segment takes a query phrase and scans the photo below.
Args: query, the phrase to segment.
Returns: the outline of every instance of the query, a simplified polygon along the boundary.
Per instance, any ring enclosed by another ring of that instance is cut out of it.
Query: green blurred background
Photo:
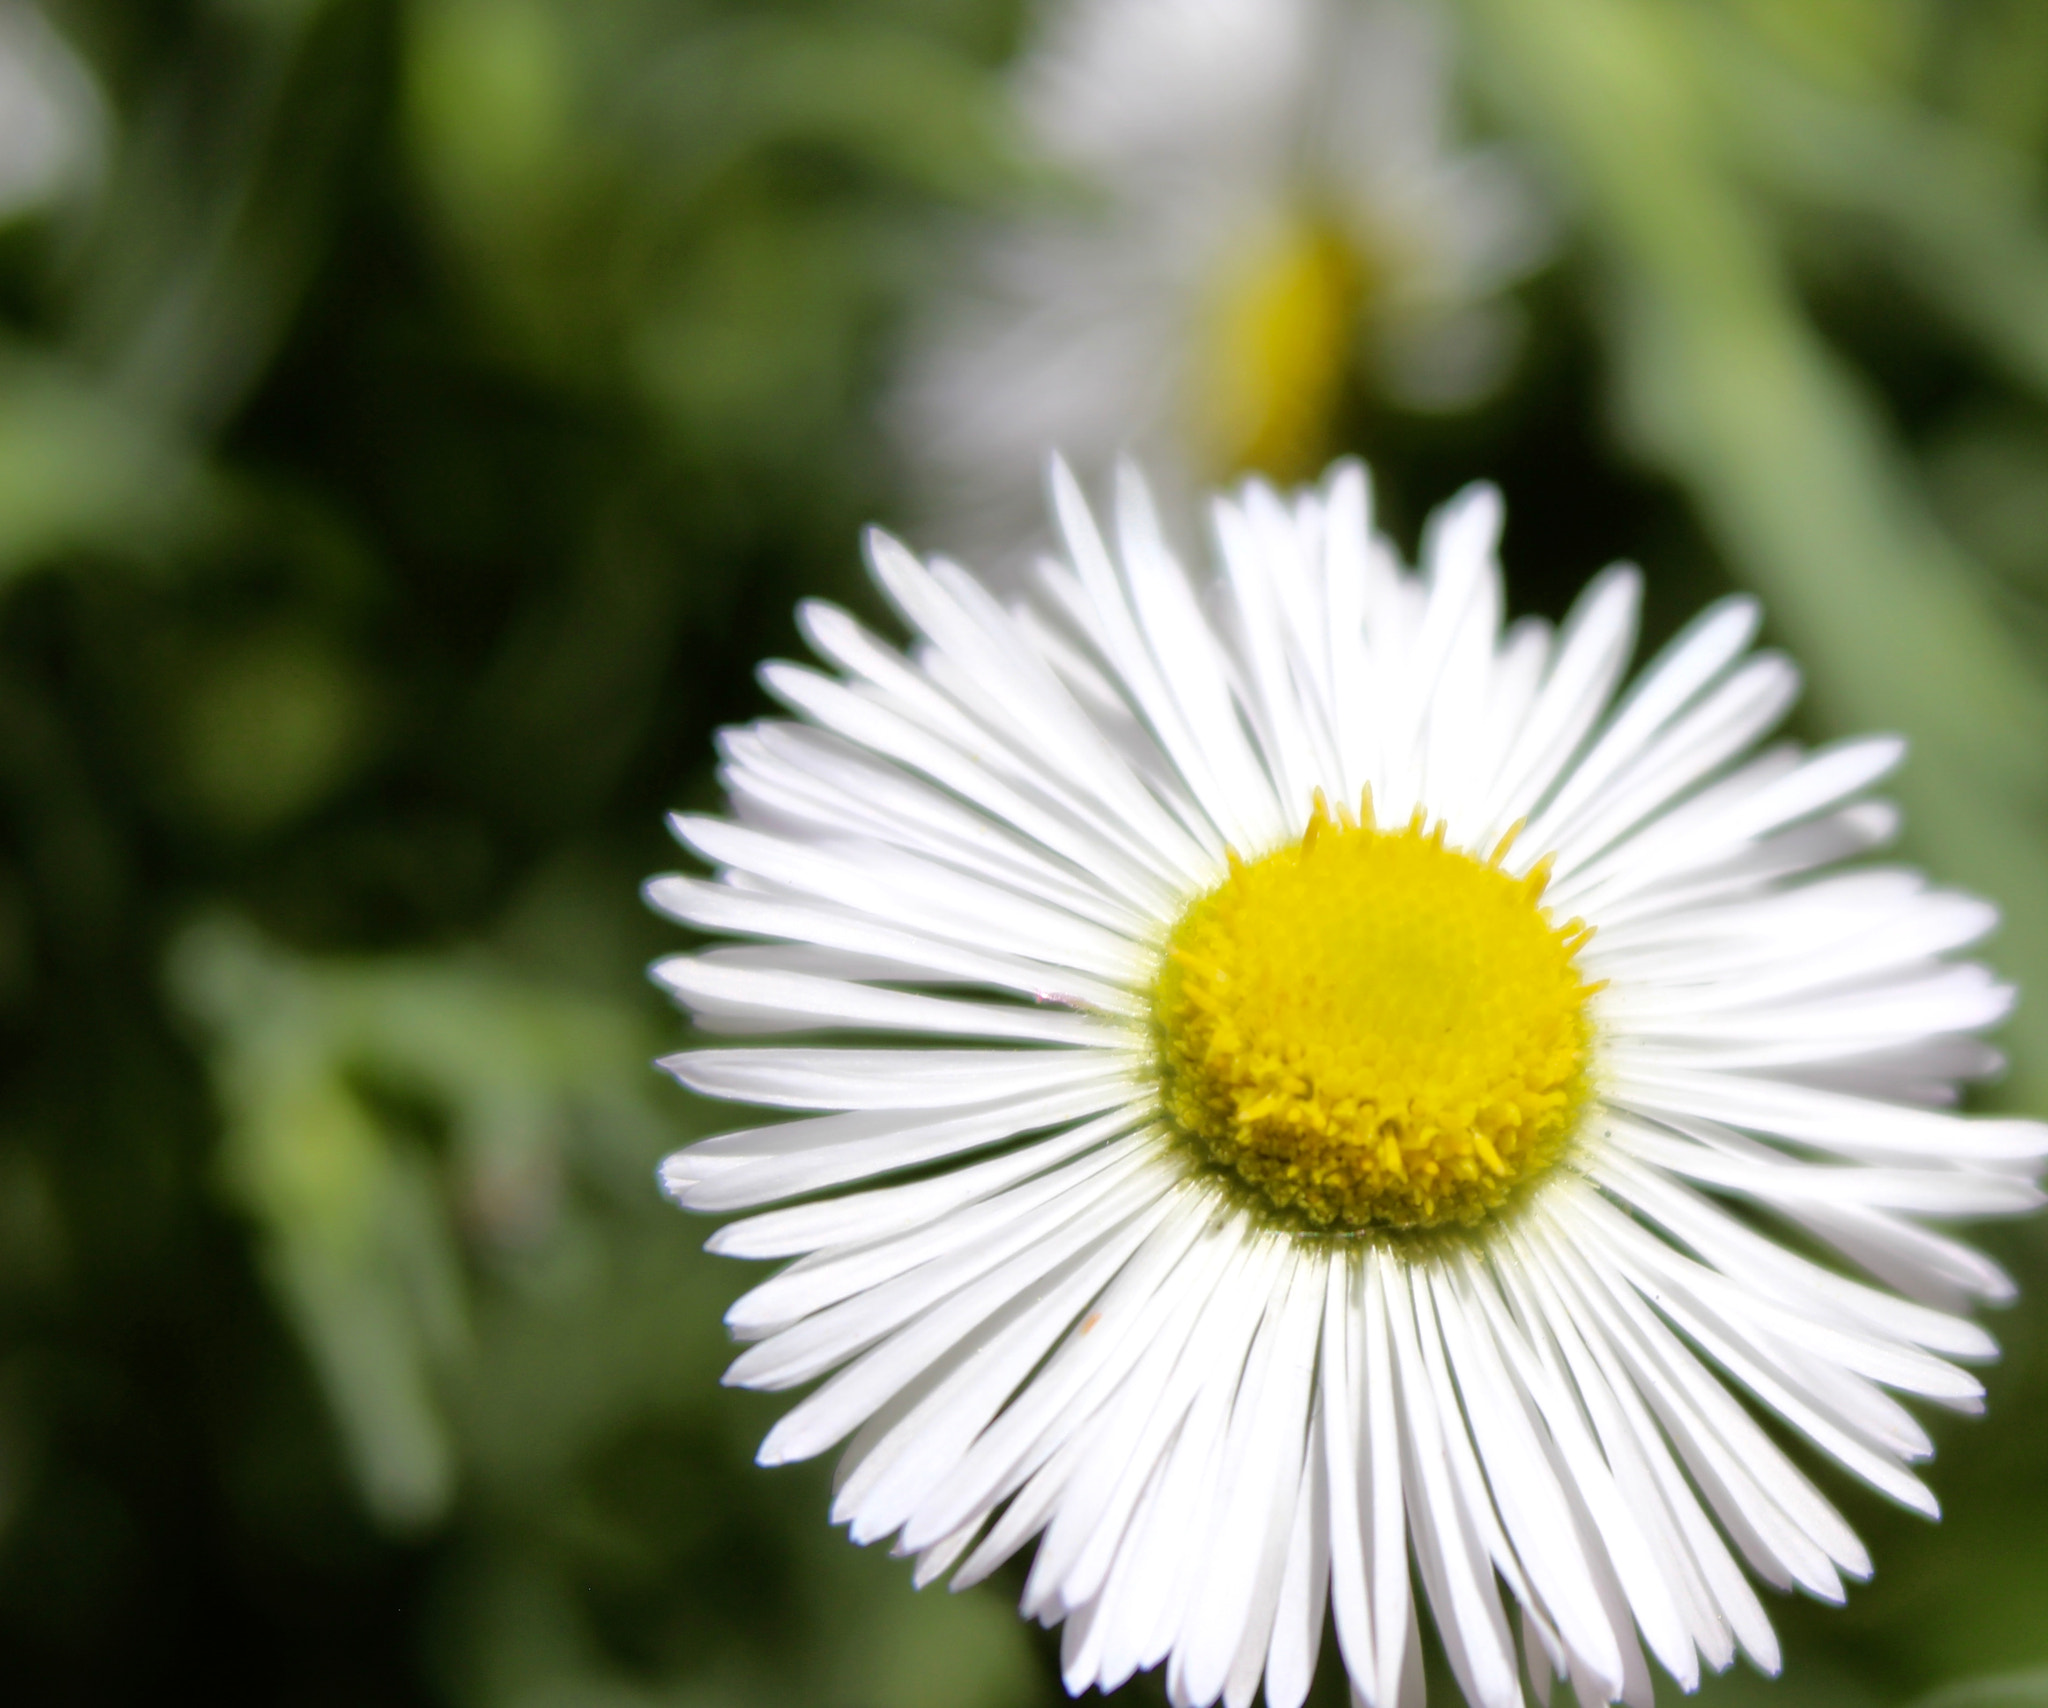
[[[1036,26],[1021,0],[5,0],[0,51],[38,64],[70,141],[36,171],[23,101],[0,76],[0,1688],[21,1701],[125,1702],[175,1683],[218,1703],[729,1704],[1009,1708],[1059,1697],[1049,1641],[1012,1614],[1015,1578],[952,1598],[827,1528],[828,1468],[752,1469],[774,1401],[720,1389],[723,1307],[746,1280],[653,1192],[654,1160],[715,1120],[646,1065],[682,1034],[639,970],[675,941],[638,907],[638,880],[670,863],[661,810],[712,801],[710,731],[762,710],[753,661],[795,649],[791,601],[816,590],[873,610],[855,570],[862,521],[916,530],[914,450],[879,424],[911,325],[972,232],[1057,195],[1009,108],[1004,67]],[[1389,523],[1411,545],[1427,507],[1477,475],[1506,487],[1516,604],[1551,613],[1611,557],[1649,565],[1653,632],[1732,583],[1756,588],[1813,683],[1802,733],[1905,729],[1909,853],[2006,907],[2000,967],[2048,990],[2048,5],[2041,0],[1465,0],[1445,7],[1467,130],[1519,150],[1557,211],[1554,258],[1518,288],[1529,336],[1502,390],[1456,415],[1399,408],[1353,374],[1331,445],[1372,459]],[[1938,1421],[1938,1529],[1826,1482],[1873,1543],[1879,1575],[1840,1612],[1781,1601],[1788,1677],[1711,1683],[1718,1701],[1988,1708],[2048,1699],[2047,1230],[1987,1235],[2024,1284],[1983,1422]],[[2048,999],[2033,997],[2007,1032],[2016,1068],[1983,1102],[2048,1113]]]

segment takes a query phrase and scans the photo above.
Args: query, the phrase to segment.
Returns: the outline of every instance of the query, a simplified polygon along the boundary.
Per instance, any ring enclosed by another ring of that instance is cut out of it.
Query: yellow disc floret
[[[1163,1096],[1169,1119],[1191,1143],[1289,1216],[1334,1230],[1412,1229],[1477,1222],[1554,1163],[1568,1145],[1586,1096],[1590,994],[1573,960],[1591,932],[1575,919],[1558,927],[1540,904],[1549,862],[1520,878],[1501,869],[1507,840],[1486,861],[1449,847],[1419,814],[1397,832],[1374,829],[1368,795],[1360,823],[1331,817],[1321,797],[1302,840],[1247,864],[1232,856],[1229,878],[1190,906],[1171,933],[1153,994]]]

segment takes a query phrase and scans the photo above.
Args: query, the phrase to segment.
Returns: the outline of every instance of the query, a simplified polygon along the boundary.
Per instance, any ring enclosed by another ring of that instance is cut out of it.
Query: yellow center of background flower
[[[1254,471],[1285,481],[1308,478],[1328,458],[1334,419],[1357,348],[1360,321],[1369,292],[1370,270],[1357,248],[1324,223],[1308,220],[1287,225],[1272,241],[1238,257],[1217,294],[1210,316],[1196,402],[1201,437],[1209,461],[1220,475]]]
[[[1486,862],[1446,846],[1420,815],[1398,832],[1373,828],[1368,797],[1361,823],[1331,818],[1321,798],[1302,840],[1247,864],[1232,856],[1229,879],[1193,903],[1172,932],[1153,994],[1165,1108],[1184,1136],[1279,1209],[1331,1230],[1412,1229],[1477,1222],[1560,1157],[1586,1101],[1589,995],[1573,957],[1592,933],[1578,919],[1556,927],[1540,904],[1549,862],[1520,879],[1500,869],[1507,841]]]

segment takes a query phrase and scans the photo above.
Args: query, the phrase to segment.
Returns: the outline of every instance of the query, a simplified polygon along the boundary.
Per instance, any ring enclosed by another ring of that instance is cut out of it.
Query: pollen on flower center
[[[1331,816],[1321,796],[1302,840],[1247,864],[1232,857],[1230,877],[1191,905],[1172,931],[1152,995],[1167,1114],[1190,1141],[1277,1207],[1330,1230],[1411,1229],[1479,1221],[1559,1158],[1584,1104],[1589,1048],[1588,997],[1573,958],[1592,932],[1577,920],[1555,926],[1540,904],[1549,862],[1520,879],[1500,869],[1506,842],[1486,862],[1445,845],[1442,824],[1430,833],[1420,812],[1400,831],[1375,829],[1367,796],[1361,822]]]

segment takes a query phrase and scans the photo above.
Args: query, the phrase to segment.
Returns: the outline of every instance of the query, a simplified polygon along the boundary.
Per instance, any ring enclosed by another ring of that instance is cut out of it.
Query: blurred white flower
[[[102,155],[105,109],[97,85],[85,65],[36,8],[22,4],[0,4],[0,222],[7,221],[89,183],[97,174]]]
[[[1353,378],[1408,408],[1455,409],[1479,400],[1502,378],[1519,324],[1500,292],[1545,256],[1549,226],[1534,193],[1505,157],[1447,147],[1447,41],[1427,12],[1391,0],[1068,0],[1017,73],[1017,99],[1035,149],[1071,181],[1070,194],[985,237],[966,289],[942,297],[914,337],[893,414],[898,435],[927,490],[939,540],[998,567],[1040,521],[1044,457],[1055,448],[1087,464],[1135,450],[1172,497],[1239,470],[1300,477],[1328,457],[1336,415]]]

